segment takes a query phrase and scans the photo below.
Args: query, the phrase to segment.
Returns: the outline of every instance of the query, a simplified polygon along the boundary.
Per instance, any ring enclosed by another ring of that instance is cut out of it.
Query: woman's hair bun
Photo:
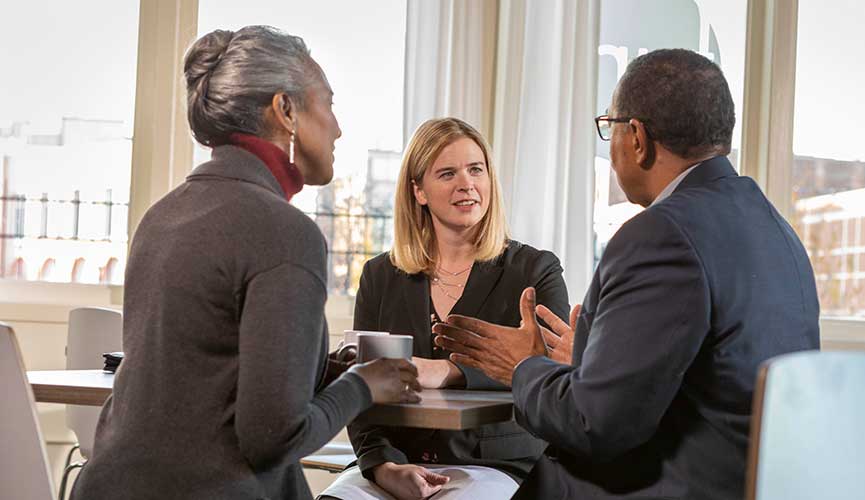
[[[260,136],[266,134],[263,110],[272,103],[273,96],[278,93],[287,94],[299,108],[303,106],[304,89],[317,81],[321,81],[321,71],[311,57],[302,39],[268,26],[248,26],[236,31],[216,30],[201,37],[187,50],[184,67],[187,90],[187,114],[191,132],[196,140],[203,145],[213,147],[229,143],[231,134],[242,133]]]
[[[218,65],[228,48],[234,36],[234,32],[229,30],[216,30],[202,37],[191,46],[186,55],[184,69],[187,86],[191,88],[210,75]]]

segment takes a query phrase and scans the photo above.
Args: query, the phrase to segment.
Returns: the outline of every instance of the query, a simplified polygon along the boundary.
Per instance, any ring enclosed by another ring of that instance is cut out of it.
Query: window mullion
[[[193,146],[189,135],[185,114],[185,91],[182,74],[182,63],[185,50],[195,39],[197,32],[198,0],[140,0],[139,38],[131,185],[129,219],[130,244],[137,225],[148,208],[171,189],[181,183],[191,168]]]
[[[742,115],[743,130],[742,149],[742,173],[755,179],[781,214],[788,218],[792,213],[790,197],[791,186],[794,99],[795,87],[798,0],[750,0],[748,7],[744,107]]]

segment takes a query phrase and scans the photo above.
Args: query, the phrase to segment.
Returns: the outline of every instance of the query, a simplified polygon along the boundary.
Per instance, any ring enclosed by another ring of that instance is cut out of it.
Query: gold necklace
[[[465,283],[449,283],[441,279],[441,277],[437,274],[431,276],[433,284],[437,286],[443,294],[455,302],[458,301],[462,294],[460,291],[460,296],[451,295],[445,287],[455,287],[458,289],[462,289],[465,287]],[[437,265],[437,271],[443,272],[451,277],[457,277],[465,273],[471,269],[473,264],[466,268],[457,272],[452,272],[445,269],[439,265]]]
[[[442,293],[449,298],[454,301],[458,301],[460,297],[456,297],[450,294],[444,286],[443,286],[441,281],[436,277],[433,278],[433,283],[438,286]],[[461,287],[463,286],[461,285],[457,285]]]
[[[437,266],[437,270],[442,271],[446,274],[450,275],[452,277],[456,277],[468,271],[472,268],[473,264],[471,265],[465,269],[457,272],[452,272],[445,269],[439,265]]]
[[[447,286],[452,287],[463,288],[465,285],[462,283],[449,283],[443,280],[438,276],[432,276],[432,278],[433,282],[440,285],[441,286]]]

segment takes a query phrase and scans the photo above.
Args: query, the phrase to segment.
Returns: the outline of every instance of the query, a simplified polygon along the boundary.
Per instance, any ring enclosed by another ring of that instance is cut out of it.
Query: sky
[[[63,116],[123,120],[131,123],[134,109],[134,94],[138,36],[138,0],[89,0],[68,2],[62,1],[29,0],[14,3],[14,7],[3,7],[0,20],[0,127],[7,126],[10,121],[30,121],[35,132],[56,133],[59,129],[59,118]]]
[[[794,154],[865,161],[865,141],[861,138],[865,132],[865,98],[863,91],[865,84],[865,3],[860,0],[799,0],[799,7],[794,131]]]

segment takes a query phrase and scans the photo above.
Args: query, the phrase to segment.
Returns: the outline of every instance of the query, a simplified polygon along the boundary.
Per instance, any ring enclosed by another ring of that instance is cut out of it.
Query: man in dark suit
[[[436,329],[436,343],[452,352],[453,361],[480,369],[513,388],[516,420],[534,435],[552,443],[514,498],[628,499],[632,498],[741,499],[743,494],[751,402],[758,365],[772,356],[819,347],[818,319],[819,310],[813,274],[806,252],[789,224],[775,210],[752,179],[738,175],[725,156],[729,154],[735,117],[732,99],[724,76],[715,64],[694,52],[678,50],[657,50],[633,60],[617,87],[609,114],[597,118],[599,135],[610,142],[611,165],[629,199],[648,208],[624,224],[608,244],[578,315],[572,315],[571,325],[549,322],[562,338],[551,337],[546,347],[532,310],[534,291],[528,288],[523,294],[522,327],[509,329],[470,318],[454,317]],[[562,353],[573,338],[572,357]]]

